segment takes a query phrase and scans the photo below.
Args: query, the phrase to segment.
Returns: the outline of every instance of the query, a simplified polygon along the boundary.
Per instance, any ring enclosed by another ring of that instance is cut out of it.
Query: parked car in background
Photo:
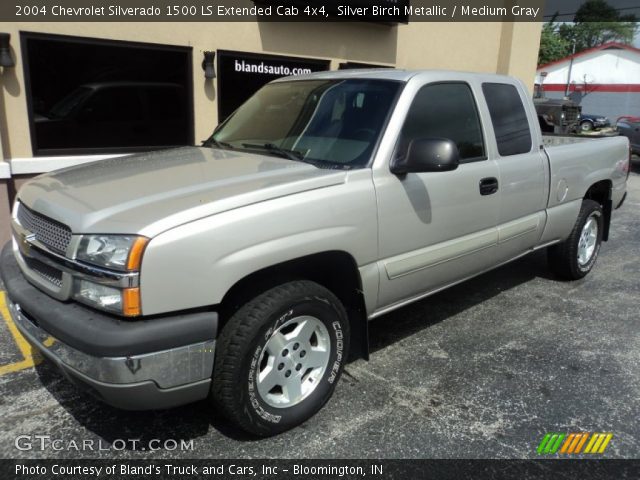
[[[581,113],[579,127],[581,132],[589,132],[595,130],[597,130],[611,126],[611,122],[607,117],[603,115],[593,114],[589,114]]]
[[[632,152],[637,155],[640,155],[640,117],[621,117],[617,123],[617,128],[621,135],[628,136]]]
[[[625,120],[625,121],[640,122],[640,116],[622,116],[617,119],[616,123]]]

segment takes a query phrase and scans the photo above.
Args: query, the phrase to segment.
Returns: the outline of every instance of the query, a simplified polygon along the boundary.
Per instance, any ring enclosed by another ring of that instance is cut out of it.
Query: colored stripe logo
[[[537,453],[541,455],[546,455],[559,453],[562,454],[578,454],[582,453],[589,454],[603,454],[614,434],[610,433],[600,433],[580,432],[578,433],[547,433],[543,438],[537,448]]]

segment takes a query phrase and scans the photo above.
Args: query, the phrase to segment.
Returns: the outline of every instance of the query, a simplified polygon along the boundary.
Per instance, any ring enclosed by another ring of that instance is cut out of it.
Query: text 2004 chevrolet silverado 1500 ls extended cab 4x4
[[[545,148],[530,95],[519,81],[501,76],[431,71],[383,71],[321,73],[279,80],[265,86],[219,126],[205,145],[112,159],[42,175],[25,184],[18,193],[13,213],[13,241],[2,250],[1,269],[15,322],[25,337],[72,380],[108,403],[127,409],[164,408],[209,397],[234,423],[255,434],[268,435],[293,427],[313,415],[330,398],[348,355],[367,356],[367,321],[540,248],[548,248],[551,268],[567,279],[581,278],[593,268],[602,240],[607,240],[612,210],[624,200],[629,166],[629,144],[625,137],[584,140],[554,139],[568,144]]]

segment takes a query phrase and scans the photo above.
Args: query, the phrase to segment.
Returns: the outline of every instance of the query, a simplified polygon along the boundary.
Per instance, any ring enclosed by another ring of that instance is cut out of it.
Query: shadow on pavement
[[[101,402],[68,382],[52,363],[46,361],[35,367],[43,385],[78,423],[110,444],[117,439],[140,439],[141,446],[153,439],[164,440],[168,439],[189,441],[206,435],[211,427],[231,440],[252,441],[259,439],[243,432],[226,422],[216,411],[208,400],[164,411],[130,412],[113,408]],[[370,349],[373,353],[461,312],[471,308],[509,289],[538,277],[552,278],[547,268],[545,251],[541,251],[434,295],[424,300],[390,313],[370,323]]]
[[[462,283],[444,290],[425,299],[389,313],[369,323],[370,352],[373,353],[450,317],[472,308],[501,293],[536,278],[555,279],[547,266],[545,249],[528,255],[518,260]]]
[[[140,445],[145,445],[151,440],[158,439],[161,445],[165,440],[188,441],[207,435],[209,428],[213,428],[229,439],[241,441],[259,440],[232,426],[223,417],[216,415],[216,410],[208,400],[166,410],[152,411],[127,411],[114,408],[89,395],[67,380],[54,364],[46,360],[35,368],[42,384],[59,403],[78,423],[104,440],[105,444],[109,444],[118,439],[140,439]],[[135,450],[128,441],[125,450]]]

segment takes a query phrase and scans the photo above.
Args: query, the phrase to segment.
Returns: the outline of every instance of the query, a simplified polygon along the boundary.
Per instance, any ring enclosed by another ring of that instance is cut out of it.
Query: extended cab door
[[[402,98],[398,108],[408,108],[392,156],[400,158],[405,155],[412,140],[430,138],[446,138],[455,141],[462,161],[456,170],[444,172],[414,173],[395,175],[389,171],[389,162],[372,170],[378,203],[379,221],[380,282],[377,315],[398,304],[437,289],[481,271],[494,264],[498,214],[500,203],[498,191],[491,188],[499,176],[498,163],[487,158],[487,148],[476,99],[481,93],[464,81],[451,82],[440,82],[406,87],[403,97],[410,94],[406,90],[417,89],[409,107],[402,105]]]
[[[499,179],[500,201],[498,223],[498,261],[504,262],[529,250],[538,244],[545,224],[549,182],[548,161],[541,147],[538,132],[534,126],[535,117],[531,110],[528,116],[526,106],[530,105],[526,90],[518,84],[489,82],[484,82],[482,89],[491,119],[491,124],[488,129],[492,128],[494,135],[488,136],[495,144],[491,157],[496,159],[499,170]]]

